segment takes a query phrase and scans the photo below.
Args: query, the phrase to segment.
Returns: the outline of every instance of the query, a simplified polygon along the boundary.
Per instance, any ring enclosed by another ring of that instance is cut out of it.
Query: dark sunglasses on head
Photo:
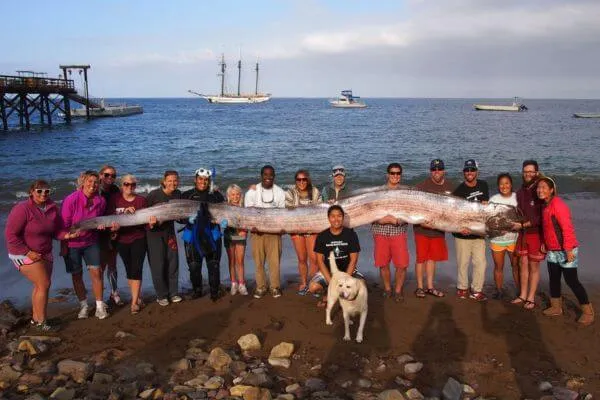
[[[295,181],[300,182],[308,182],[308,179],[306,178],[299,177],[295,179],[297,180]]]
[[[48,195],[50,194],[51,190],[52,189],[35,189],[35,193],[37,193],[39,195],[43,194]]]
[[[131,187],[134,188],[138,185],[137,184],[136,182],[123,182],[123,186],[127,187]]]
[[[114,179],[118,176],[116,174],[104,173],[103,172],[103,177],[106,178],[110,177]]]
[[[401,176],[402,174],[401,172],[397,171],[392,171],[387,173],[390,175],[395,176]]]

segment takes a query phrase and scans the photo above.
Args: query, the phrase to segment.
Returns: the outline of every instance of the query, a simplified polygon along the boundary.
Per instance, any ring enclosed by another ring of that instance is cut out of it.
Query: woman
[[[317,258],[319,270],[312,278],[309,285],[309,291],[314,294],[319,294],[326,293],[327,288],[331,278],[331,271],[329,263],[329,258],[330,252],[334,252],[335,260],[339,271],[345,272],[355,277],[364,277],[357,271],[357,266],[360,250],[360,246],[357,234],[354,230],[343,226],[345,213],[341,206],[337,205],[333,205],[328,208],[327,214],[330,225],[330,227],[317,235],[314,250],[317,254]],[[326,297],[316,305],[323,308],[327,304]]]
[[[248,295],[244,274],[244,259],[247,237],[247,231],[229,227],[224,230],[224,244],[228,257],[231,286],[231,294],[234,295],[238,293],[242,295]],[[238,185],[232,184],[227,189],[226,193],[227,203],[232,206],[243,207],[242,196],[242,190]]]
[[[169,302],[176,303],[183,301],[178,292],[179,267],[177,238],[173,221],[160,222],[154,216],[149,219],[149,228],[146,234],[149,264],[158,304],[162,306],[168,306]],[[148,207],[167,202],[172,199],[177,199],[181,198],[181,192],[177,189],[179,184],[179,174],[173,170],[166,170],[160,183],[161,187],[150,192],[146,198]]]
[[[116,245],[111,239],[111,232],[99,232],[100,264],[103,276],[105,271],[111,287],[111,291],[110,298],[113,304],[120,306],[124,304],[121,299],[118,291],[116,258],[117,252]],[[103,165],[99,172],[100,184],[99,193],[105,200],[107,205],[113,195],[120,193],[119,188],[115,183],[117,176],[116,170],[113,166],[107,165]]]
[[[108,317],[107,305],[103,302],[103,275],[100,266],[100,254],[98,232],[94,231],[84,231],[76,238],[72,238],[67,241],[68,250],[67,255],[69,261],[66,265],[67,272],[71,274],[75,292],[79,300],[80,306],[78,318],[83,319],[88,317],[89,307],[87,301],[87,294],[83,278],[83,260],[90,274],[94,296],[96,300],[96,307],[95,316],[100,319],[104,319]],[[61,212],[65,230],[85,219],[92,218],[104,215],[106,208],[106,201],[98,194],[99,184],[99,175],[94,171],[85,171],[78,181],[82,184],[75,192],[65,198],[62,205]],[[112,224],[111,230],[119,229],[117,225]],[[103,230],[104,226],[100,226],[98,230]]]
[[[317,234],[291,234],[290,236],[295,249],[298,261],[298,267],[300,278],[300,285],[297,293],[300,295],[306,295],[308,291],[308,282],[313,275],[317,272],[318,268],[316,255],[314,249]],[[308,171],[301,169],[296,172],[295,177],[295,186],[289,189],[286,193],[285,204],[287,208],[291,208],[316,204],[321,203],[322,200],[318,189],[312,185],[310,175]]]
[[[62,222],[58,208],[50,198],[50,188],[47,182],[43,180],[37,180],[29,187],[29,199],[21,202],[14,206],[7,219],[5,231],[6,245],[9,257],[19,272],[32,282],[33,286],[32,297],[32,318],[31,322],[39,331],[49,331],[54,329],[46,321],[49,288],[51,283],[51,275],[53,267],[52,248],[52,239],[69,239],[77,237],[78,233],[68,233],[61,231]]]
[[[504,297],[504,291],[503,287],[504,277],[504,265],[505,255],[508,255],[512,270],[513,277],[517,291],[520,287],[518,258],[515,253],[516,242],[518,234],[515,232],[508,232],[503,235],[495,237],[490,240],[490,246],[494,263],[494,277],[496,288],[493,298],[499,300]],[[508,205],[516,207],[517,203],[516,193],[513,192],[513,183],[511,175],[507,173],[499,174],[497,178],[498,193],[491,197],[489,202],[494,203]]]
[[[146,231],[145,227],[141,225],[126,227],[120,228],[116,235],[117,250],[124,264],[131,293],[131,314],[137,314],[141,309],[142,304],[140,293],[144,260],[146,256]],[[138,210],[146,207],[146,199],[136,193],[137,181],[135,176],[129,174],[121,177],[121,192],[112,196],[109,201],[107,214],[133,214]]]
[[[578,262],[578,244],[569,207],[562,199],[557,196],[557,190],[555,182],[550,177],[543,177],[539,179],[537,190],[537,196],[546,203],[542,215],[542,222],[544,245],[548,267],[551,301],[551,306],[542,312],[547,316],[557,316],[563,314],[561,294],[561,276],[564,276],[565,281],[572,290],[581,306],[582,312],[578,322],[583,325],[591,325],[594,321],[594,312],[585,289],[579,281],[577,272]]]

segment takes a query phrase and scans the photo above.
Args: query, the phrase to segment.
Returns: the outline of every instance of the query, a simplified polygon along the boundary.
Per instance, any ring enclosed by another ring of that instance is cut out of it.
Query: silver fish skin
[[[491,203],[486,205],[467,201],[458,197],[431,193],[408,187],[387,190],[378,188],[368,189],[360,194],[341,200],[338,204],[345,210],[345,226],[355,227],[372,223],[387,215],[391,215],[410,224],[426,224],[434,228],[448,232],[459,232],[466,228],[474,234],[496,236],[512,229],[512,224],[521,221],[515,207]],[[327,217],[328,204],[322,204],[285,209],[246,208],[222,204],[208,204],[211,220],[217,224],[226,219],[228,226],[264,233],[318,233],[330,227]],[[93,229],[101,225],[109,226],[113,221],[122,226],[145,224],[151,216],[156,216],[159,221],[176,220],[184,219],[196,214],[199,208],[199,203],[191,200],[173,200],[167,203],[140,210],[133,214],[98,217],[81,222],[75,229]]]

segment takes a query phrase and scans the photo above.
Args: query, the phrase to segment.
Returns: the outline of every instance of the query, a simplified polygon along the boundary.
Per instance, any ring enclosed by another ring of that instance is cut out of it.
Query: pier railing
[[[0,75],[0,92],[13,93],[28,92],[28,93],[44,91],[51,92],[75,92],[74,80],[68,80],[55,78],[37,77],[28,77],[16,76]]]

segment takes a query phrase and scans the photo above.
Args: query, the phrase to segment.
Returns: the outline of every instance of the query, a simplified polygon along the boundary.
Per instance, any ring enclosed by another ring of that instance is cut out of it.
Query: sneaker
[[[78,314],[78,319],[84,319],[88,318],[89,314],[89,307],[87,304],[80,306],[80,310]]]
[[[106,319],[109,315],[107,311],[107,305],[104,303],[100,304],[102,305],[96,307],[95,316],[96,317],[99,319]]]
[[[183,299],[182,297],[178,295],[175,295],[171,297],[170,300],[173,303],[178,303],[182,301]]]
[[[502,300],[504,298],[504,294],[503,290],[497,290],[493,293],[492,298],[495,300]]]
[[[456,294],[459,299],[467,299],[469,296],[468,290],[464,289],[457,289]]]
[[[164,299],[157,299],[157,302],[159,305],[164,307],[169,305],[169,300],[166,298],[162,298]]]
[[[264,288],[257,288],[254,292],[254,293],[253,297],[258,299],[263,297],[267,292],[268,291]]]
[[[124,305],[124,303],[120,297],[119,293],[116,291],[111,293],[110,298],[114,305],[119,306],[120,306]]]
[[[278,298],[282,296],[282,292],[280,288],[272,288],[271,290],[271,294],[273,298]]]
[[[41,321],[43,322],[35,323],[35,321],[33,325],[36,330],[37,330],[41,332],[54,332],[58,330],[58,327],[48,324],[47,321]]]
[[[486,295],[482,292],[472,292],[469,297],[469,298],[480,302],[482,301],[486,301],[487,299]]]
[[[244,283],[240,283],[238,287],[238,292],[240,295],[244,295],[244,296],[248,295],[248,291]]]
[[[238,284],[236,282],[232,282],[231,286],[231,290],[230,291],[231,295],[236,295],[238,292]]]

